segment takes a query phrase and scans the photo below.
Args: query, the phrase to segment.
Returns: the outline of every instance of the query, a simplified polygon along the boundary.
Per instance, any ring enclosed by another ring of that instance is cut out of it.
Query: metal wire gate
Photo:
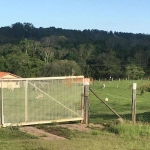
[[[71,121],[83,120],[84,112],[83,108],[84,102],[83,98],[84,86],[83,87],[84,80],[84,76],[70,76],[68,77],[58,77],[36,78],[28,78],[6,79],[2,79],[0,84],[1,90],[0,108],[1,118],[1,126],[5,127],[8,126],[29,125],[36,124]]]

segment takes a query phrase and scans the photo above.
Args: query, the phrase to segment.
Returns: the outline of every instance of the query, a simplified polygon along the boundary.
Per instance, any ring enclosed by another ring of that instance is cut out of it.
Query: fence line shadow
[[[90,117],[90,119],[98,120],[107,121],[112,121],[118,118],[117,117],[117,116],[113,114],[91,114]],[[149,122],[150,124],[150,112],[146,112],[142,113],[137,113],[136,116],[136,121],[145,122]],[[124,115],[120,115],[124,120],[131,121],[132,119],[132,115],[130,114],[122,114]]]

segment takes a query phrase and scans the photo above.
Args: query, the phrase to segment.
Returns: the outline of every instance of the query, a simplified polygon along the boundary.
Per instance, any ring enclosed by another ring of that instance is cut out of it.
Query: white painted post
[[[136,88],[137,84],[135,83],[133,83],[132,94],[132,123],[135,124],[136,122]]]
[[[27,93],[28,87],[28,80],[26,80],[25,83],[25,124],[28,120],[28,91]]]

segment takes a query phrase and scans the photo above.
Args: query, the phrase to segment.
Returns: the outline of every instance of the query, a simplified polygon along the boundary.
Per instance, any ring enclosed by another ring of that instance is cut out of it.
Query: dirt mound
[[[27,133],[35,136],[41,139],[48,140],[64,140],[65,138],[55,135],[49,133],[42,130],[35,128],[37,127],[27,126],[23,126],[25,127],[20,127],[20,129],[22,132],[26,132]]]
[[[41,139],[48,140],[65,140],[66,138],[55,135],[47,132],[41,129],[35,128],[37,127],[29,126],[23,126],[25,127],[20,127],[20,129],[22,132],[26,132],[27,133],[35,136]],[[68,128],[66,129],[72,130],[76,130],[82,132],[80,131],[89,132],[93,129],[91,128],[97,128],[101,129],[104,128],[102,125],[98,124],[99,125],[91,124],[87,124],[89,125],[83,124],[62,124],[60,125],[56,125],[57,128],[57,126],[59,127]]]

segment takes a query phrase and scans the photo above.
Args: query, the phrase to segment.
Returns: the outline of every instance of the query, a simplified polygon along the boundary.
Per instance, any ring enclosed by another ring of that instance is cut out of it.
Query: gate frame
[[[84,81],[84,76],[65,76],[61,77],[49,77],[31,78],[24,78],[6,79],[0,79],[1,83],[1,88],[0,105],[0,127],[13,126],[31,125],[37,124],[41,124],[57,122],[61,122],[76,121],[81,121],[81,123],[89,124],[88,123],[88,114],[89,108],[88,95],[86,90],[85,89],[85,88],[89,89],[89,85],[84,85]],[[28,115],[28,95],[27,91],[28,87],[28,81],[46,80],[61,79],[76,79],[74,78],[79,78],[83,79],[82,81],[83,85],[83,90],[81,94],[81,112],[82,116],[78,118],[66,119],[53,120],[47,121],[41,121],[31,122],[27,122],[28,118],[27,119]],[[25,122],[19,123],[6,123],[4,122],[3,107],[3,81],[25,81]]]

